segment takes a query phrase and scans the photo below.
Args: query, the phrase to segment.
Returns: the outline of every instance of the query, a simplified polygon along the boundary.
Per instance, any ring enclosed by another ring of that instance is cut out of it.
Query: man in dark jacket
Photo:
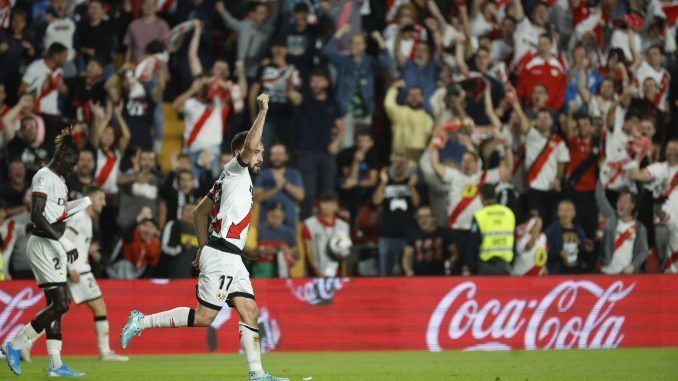
[[[586,247],[586,236],[581,226],[573,224],[576,213],[576,209],[572,201],[568,200],[563,200],[558,204],[557,217],[545,231],[547,237],[548,247],[548,255],[547,268],[549,274],[567,274],[584,272],[587,262],[589,264]]]

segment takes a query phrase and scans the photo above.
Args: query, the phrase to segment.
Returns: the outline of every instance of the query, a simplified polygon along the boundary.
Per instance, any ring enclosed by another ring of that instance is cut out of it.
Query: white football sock
[[[40,336],[40,333],[35,330],[32,323],[28,323],[16,337],[10,341],[11,348],[21,350],[30,347],[34,341]]]
[[[95,317],[95,330],[97,339],[97,343],[99,351],[101,355],[107,354],[111,352],[109,342],[109,323],[105,315],[101,317]]]
[[[250,378],[255,378],[263,376],[264,372],[261,361],[260,346],[258,329],[252,327],[242,322],[239,322],[239,332],[241,345],[246,357],[250,373]]]
[[[142,318],[141,325],[142,329],[153,328],[169,328],[193,326],[194,316],[194,310],[187,307],[179,307],[174,309],[150,315],[145,316]]]
[[[47,351],[49,359],[49,369],[57,369],[61,367],[62,363],[60,354],[62,346],[62,340],[47,339],[46,342]]]

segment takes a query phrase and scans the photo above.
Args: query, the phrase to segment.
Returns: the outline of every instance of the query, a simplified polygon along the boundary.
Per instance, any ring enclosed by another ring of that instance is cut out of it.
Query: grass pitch
[[[362,352],[340,353],[281,353],[265,354],[263,358],[265,369],[277,376],[288,377],[293,381],[300,381],[306,377],[312,377],[312,381],[334,381],[357,380],[379,381],[486,380],[492,381],[575,380],[632,380],[678,380],[678,349],[618,349],[612,350],[578,351],[456,352],[429,353],[425,352]],[[85,380],[110,381],[142,380],[147,381],[167,381],[184,380],[197,381],[220,380],[248,380],[244,357],[240,355],[195,355],[133,356],[128,363],[103,363],[92,357],[65,357],[64,361],[75,370],[86,372]],[[40,380],[47,379],[45,371],[47,364],[46,357],[36,357],[31,364],[22,363],[23,377],[16,377],[11,374],[3,358],[0,370],[0,380]]]

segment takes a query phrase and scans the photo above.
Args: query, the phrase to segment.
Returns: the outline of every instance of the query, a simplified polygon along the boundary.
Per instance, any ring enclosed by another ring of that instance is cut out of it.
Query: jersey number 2
[[[249,225],[251,218],[251,208],[250,210],[243,220],[237,224],[232,223],[228,230],[226,238],[233,239],[240,239],[243,230]]]

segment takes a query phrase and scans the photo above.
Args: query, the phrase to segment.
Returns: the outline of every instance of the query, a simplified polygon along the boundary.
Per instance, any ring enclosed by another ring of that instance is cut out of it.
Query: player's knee
[[[67,312],[69,308],[69,304],[67,301],[59,300],[54,302],[54,307],[53,305],[54,310],[58,315],[62,315],[66,313]]]
[[[211,324],[215,319],[218,313],[218,311],[205,308],[199,308],[195,310],[193,326],[207,326]]]

